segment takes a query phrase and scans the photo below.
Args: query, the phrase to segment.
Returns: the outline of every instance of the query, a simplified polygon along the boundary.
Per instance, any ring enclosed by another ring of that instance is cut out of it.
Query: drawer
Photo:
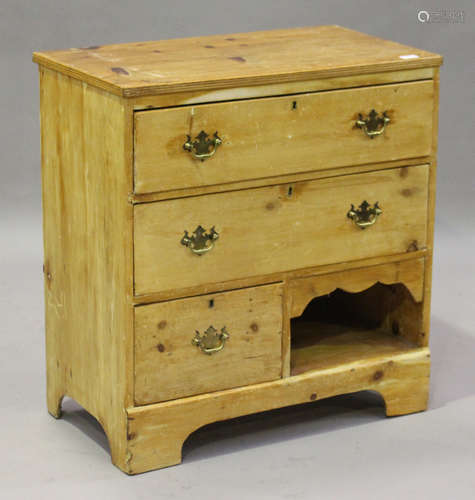
[[[421,81],[409,83],[384,85],[345,90],[330,91],[273,98],[256,99],[135,112],[135,189],[137,193],[155,192],[220,184],[346,166],[424,156],[430,154],[432,133],[433,81]],[[356,123],[361,112],[363,121],[373,108],[380,119],[385,111],[389,120],[382,134],[371,138]],[[195,159],[193,155],[204,154],[199,146],[211,141],[207,152],[213,152],[213,138],[215,131],[222,141],[211,158],[204,161]],[[183,149],[188,136],[198,145],[191,152]],[[202,130],[210,137],[196,139]]]
[[[398,253],[425,247],[426,238],[429,165],[421,165],[324,179],[142,204],[134,207],[134,226],[135,294],[139,295],[286,271],[302,268]],[[352,203],[356,210],[365,200],[372,205],[378,201],[382,212],[373,226],[362,230],[347,215]],[[191,248],[182,244],[185,230],[190,238],[197,237],[192,234],[201,225],[209,237],[212,226],[219,235],[212,249],[203,255],[196,255]]]
[[[273,380],[281,377],[282,305],[282,285],[276,284],[135,307],[135,404],[146,404]]]

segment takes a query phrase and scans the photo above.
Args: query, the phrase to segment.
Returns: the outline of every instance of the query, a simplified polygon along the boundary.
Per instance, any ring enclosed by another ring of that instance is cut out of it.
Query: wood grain
[[[290,279],[288,285],[288,291],[291,301],[291,310],[290,314],[292,318],[299,317],[313,298],[329,294],[338,288],[351,293],[360,292],[379,282],[385,284],[403,283],[410,292],[416,302],[421,302],[423,298],[424,284],[424,259],[412,259],[412,260],[392,262],[379,265],[353,269],[322,275],[309,276],[304,278]]]
[[[433,85],[431,81],[417,82],[271,98],[181,107],[135,113],[135,193],[156,192],[212,185],[348,166],[430,155],[432,138],[431,120],[433,101]],[[182,148],[189,134],[193,139],[203,130],[212,136],[216,130],[223,143],[212,158],[203,162],[196,159]],[[362,131],[354,126],[360,112],[365,116],[373,109],[387,113],[391,120],[383,135],[372,140]]]
[[[361,390],[375,390],[383,395],[387,415],[405,414],[426,409],[430,368],[429,335],[435,193],[440,56],[336,26],[325,26],[117,45],[35,53],[33,58],[40,66],[47,383],[48,411],[59,418],[63,396],[72,397],[98,420],[108,436],[113,463],[129,475],[181,462],[182,442],[196,429],[212,422]],[[186,134],[197,135],[202,129],[212,134],[216,129],[225,141],[211,160],[197,164],[182,147]],[[214,225],[220,236],[211,252],[199,258],[180,243],[184,230],[192,231],[200,224],[209,230]],[[196,330],[201,332],[211,325],[226,328],[231,337],[223,350],[208,357],[190,342]],[[364,200],[379,203],[384,212],[373,227],[361,231],[345,216],[351,204],[358,205]],[[384,134],[372,140],[353,125],[359,114],[372,110],[387,111],[391,121]]]
[[[131,112],[119,98],[52,71],[40,69],[41,107],[45,292],[46,326],[47,389],[48,409],[53,416],[60,417],[61,399],[66,395],[72,397],[100,422],[108,436],[113,462],[126,469],[126,424],[124,408],[133,404],[131,385],[133,343],[132,268],[132,208],[126,199],[131,187],[130,165],[131,155]]]
[[[135,403],[140,405],[278,379],[281,375],[282,311],[282,285],[272,285],[167,302],[135,308]],[[229,336],[223,351],[210,355],[205,354],[190,342],[198,330],[202,334],[210,325],[219,331],[225,326]]]
[[[432,276],[433,256],[434,231],[435,217],[436,188],[438,139],[439,105],[440,77],[438,68],[433,80],[434,90],[434,100],[435,104],[433,110],[433,135],[432,140],[429,185],[428,219],[427,236],[429,251],[426,258],[425,277],[424,304],[424,321],[425,345],[429,344],[430,319],[431,313]]]
[[[174,106],[247,99],[253,98],[266,97],[340,89],[423,80],[432,80],[438,68],[427,67],[406,70],[386,71],[378,73],[356,74],[348,76],[341,76],[299,81],[295,81],[280,83],[273,83],[249,86],[202,90],[145,96],[132,97],[128,98],[131,102],[135,111]]]
[[[290,318],[291,320],[291,303],[292,305],[291,295],[289,292],[289,282],[286,278],[283,283],[283,291],[284,289],[282,304],[282,316],[283,320],[282,341],[282,377],[286,377],[290,376],[291,343]]]
[[[138,295],[296,269],[404,252],[416,241],[418,248],[424,248],[426,241],[426,225],[428,166],[416,166],[307,182],[145,204],[134,206],[134,224],[135,294]],[[213,225],[221,236],[209,254],[198,257],[180,243],[184,230],[191,232],[200,224],[208,231]],[[379,201],[384,213],[373,227],[361,231],[346,215],[351,203],[359,205],[364,199],[372,203]]]
[[[145,193],[130,193],[129,198],[130,202],[134,204],[146,203],[157,201],[194,196],[246,189],[250,188],[312,180],[322,178],[327,178],[394,168],[425,164],[431,162],[431,156],[430,156],[383,162],[379,162],[342,167],[326,169],[315,171],[299,173],[292,173],[287,175],[277,176],[271,178],[249,179],[236,182],[224,183],[216,185],[212,185],[157,192]]]
[[[290,327],[291,345],[291,375],[296,375],[312,369],[321,369],[386,354],[406,352],[413,348],[425,345],[422,324],[422,304],[424,288],[424,258],[397,263],[393,263],[294,280],[288,283],[288,300],[292,305],[292,319]]]
[[[409,352],[416,347],[401,337],[396,337],[384,328],[376,329],[359,329],[341,325],[331,325],[315,322],[299,323],[292,330],[292,336],[298,336],[305,335],[312,338],[312,342],[306,345],[292,348],[291,367],[291,375],[295,376],[313,370],[321,370],[329,368],[333,368],[364,359],[368,360],[382,356],[397,355]]]
[[[336,26],[311,27],[203,37],[99,46],[34,53],[33,60],[40,64],[107,90],[112,93],[129,97],[135,96],[295,81],[389,71],[440,66],[442,62],[442,56]]]
[[[209,423],[290,405],[309,402],[344,393],[371,390],[381,393],[385,401],[387,415],[399,415],[423,410],[427,407],[428,388],[430,369],[430,356],[428,348],[418,348],[405,353],[382,355],[377,358],[360,360],[328,369],[310,371],[300,375],[271,382],[192,397],[187,399],[127,409],[129,421],[128,429],[130,452],[129,473],[133,474],[181,463],[181,445],[193,431]]]
[[[356,269],[363,269],[371,266],[388,263],[403,262],[414,259],[423,258],[427,255],[428,251],[426,248],[417,250],[412,247],[403,253],[399,253],[369,258],[357,259],[353,261],[348,261],[318,266],[313,266],[274,273],[230,280],[214,283],[207,283],[203,285],[197,285],[185,288],[168,290],[160,292],[155,292],[133,297],[134,303],[138,305],[147,304],[178,298],[184,298],[208,293],[212,293],[246,287],[283,282],[297,278],[320,275],[347,270]]]

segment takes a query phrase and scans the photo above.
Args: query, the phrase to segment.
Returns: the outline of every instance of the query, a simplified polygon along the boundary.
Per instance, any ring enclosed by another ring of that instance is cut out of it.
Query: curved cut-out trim
[[[378,283],[386,285],[403,284],[410,293],[415,302],[421,302],[423,297],[423,279],[424,263],[422,258],[416,261],[405,263],[392,263],[365,269],[358,269],[336,273],[292,280],[289,284],[289,293],[291,297],[291,317],[299,317],[311,301],[315,298],[326,295],[338,289],[351,293],[358,293],[368,289]]]
[[[311,402],[346,393],[368,390],[379,392],[384,399],[387,415],[400,415],[424,410],[427,404],[430,364],[430,353],[428,348],[416,348],[409,351],[394,355],[386,355],[348,363],[322,370],[311,370],[302,374],[283,379],[184,398],[180,400],[152,404],[127,409],[130,459],[128,473],[135,474],[180,463],[183,444],[189,435],[205,425],[242,416],[307,402]]]
[[[293,304],[292,311],[292,317],[297,317],[302,315],[309,303],[314,299],[331,293],[337,290],[341,290],[348,293],[359,293],[367,290],[377,284],[390,285],[401,284],[407,288],[415,302],[420,302],[415,298],[418,291],[415,287],[407,286],[406,284],[398,282],[384,282],[379,280],[369,282],[361,286],[345,287],[346,286],[329,287],[326,289],[319,289],[318,295],[309,294],[303,301],[300,301],[298,305]]]

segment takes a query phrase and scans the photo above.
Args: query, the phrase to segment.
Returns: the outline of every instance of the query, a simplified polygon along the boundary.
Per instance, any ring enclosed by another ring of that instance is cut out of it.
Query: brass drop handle
[[[390,119],[387,115],[385,110],[380,117],[378,114],[373,108],[365,119],[360,112],[359,118],[356,122],[356,127],[361,128],[370,139],[372,139],[377,136],[383,134],[385,129],[386,125],[390,123]]]
[[[183,145],[183,149],[190,152],[195,159],[203,161],[210,158],[215,154],[217,149],[222,143],[222,139],[218,135],[217,130],[211,138],[204,130],[202,130],[196,137],[194,141],[191,141],[191,136],[187,135],[186,141]]]
[[[189,235],[188,231],[184,230],[184,235],[181,240],[181,244],[187,247],[195,254],[199,256],[210,251],[214,246],[215,241],[219,238],[219,233],[216,231],[214,225],[211,229],[209,233],[199,224],[193,232],[192,236]]]
[[[192,340],[192,344],[200,348],[201,351],[206,354],[211,355],[220,351],[224,348],[226,342],[230,336],[226,330],[226,327],[223,327],[219,333],[211,324],[202,336],[199,332],[200,331],[196,331],[194,336]]]
[[[364,200],[357,210],[352,203],[350,209],[347,214],[347,217],[353,220],[356,225],[362,229],[364,229],[370,226],[374,225],[377,219],[382,213],[382,211],[377,202],[375,203],[373,207],[365,200]]]

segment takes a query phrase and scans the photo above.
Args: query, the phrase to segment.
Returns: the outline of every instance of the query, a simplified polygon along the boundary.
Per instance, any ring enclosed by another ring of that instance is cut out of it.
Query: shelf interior
[[[419,347],[418,341],[421,325],[421,304],[416,303],[404,285],[383,285],[378,283],[366,290],[358,293],[349,293],[339,289],[327,295],[313,299],[300,317],[291,320],[291,375],[296,375],[312,370],[326,369],[344,364],[386,355],[399,354]]]

